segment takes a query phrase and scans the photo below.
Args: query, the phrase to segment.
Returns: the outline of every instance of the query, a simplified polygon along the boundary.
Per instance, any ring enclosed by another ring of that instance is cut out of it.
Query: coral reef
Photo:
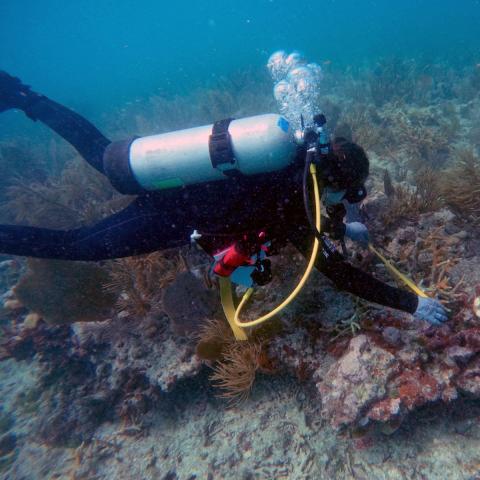
[[[447,209],[443,209],[431,214],[422,214],[411,220],[411,225],[399,227],[392,239],[386,247],[389,254],[395,258],[398,266],[405,271],[409,272],[410,276],[427,291],[436,295],[448,304],[452,304],[463,295],[459,292],[464,288],[463,281],[458,281],[455,285],[451,285],[450,273],[465,252],[464,240],[468,237],[468,233],[458,227],[458,220],[452,212]],[[414,228],[415,223],[418,228]]]
[[[360,335],[352,331],[353,338],[338,336],[319,338],[312,349],[306,334],[287,335],[288,343],[276,348],[277,361],[297,375],[298,365],[306,365],[307,377],[314,380],[321,395],[324,415],[334,427],[339,429],[348,426],[364,427],[386,422],[395,430],[408,413],[417,408],[435,402],[451,402],[466,394],[475,395],[478,390],[475,380],[478,374],[479,329],[471,308],[479,280],[478,274],[472,267],[474,261],[468,264],[461,260],[466,248],[463,242],[469,235],[460,229],[461,220],[448,210],[441,210],[435,213],[419,215],[412,220],[405,220],[391,236],[386,249],[402,270],[409,272],[417,282],[440,298],[451,308],[451,322],[442,328],[429,327],[413,321],[405,314],[372,310],[359,318]],[[378,277],[384,275],[380,266],[372,265]]]
[[[373,66],[331,73],[323,100],[331,128],[361,143],[371,156],[372,173],[363,212],[375,245],[428,293],[439,298],[450,311],[450,321],[439,329],[415,320],[409,315],[362,303],[335,288],[316,271],[298,299],[263,329],[251,330],[249,342],[236,343],[220,312],[215,284],[204,278],[204,269],[192,267],[187,250],[163,252],[91,266],[33,261],[15,290],[19,303],[10,291],[26,267],[21,260],[2,259],[0,270],[3,303],[0,348],[1,393],[4,400],[0,414],[0,473],[25,479],[33,468],[37,477],[70,478],[225,478],[241,465],[243,478],[428,478],[472,478],[478,474],[480,326],[472,307],[475,298],[480,296],[478,186],[480,182],[477,134],[480,111],[477,71],[391,58]],[[131,199],[117,196],[101,176],[76,158],[63,169],[65,155],[49,144],[53,166],[35,162],[39,172],[8,187],[9,200],[1,213],[10,221],[61,229],[89,223],[121,207]],[[153,133],[205,123],[229,116],[271,111],[270,86],[264,76],[245,72],[233,79],[217,79],[217,84],[182,96],[159,95],[130,106],[105,119],[110,136]],[[306,261],[288,245],[271,260],[276,275],[271,283],[257,290],[249,309],[253,317],[279,303],[302,270]],[[382,264],[369,254],[348,243],[351,261],[386,282],[392,281]],[[15,171],[14,157],[23,165],[27,160],[18,145],[13,151],[1,144],[1,154]],[[411,438],[423,434],[422,452]],[[460,461],[462,450],[473,451],[467,461]]]
[[[356,424],[363,409],[377,399],[386,396],[386,390],[385,386],[388,380],[401,369],[395,360],[395,356],[370,341],[366,335],[359,335],[352,339],[345,354],[331,366],[322,380],[317,386],[322,397],[324,413],[328,418],[332,419],[333,425],[337,427],[346,424]]]
[[[380,218],[386,227],[392,227],[402,219],[412,219],[423,213],[434,211],[439,209],[442,205],[439,182],[437,175],[432,169],[427,167],[420,170],[414,177],[414,185],[409,184],[405,185],[399,184],[394,186],[386,169],[384,176],[384,187],[385,193],[389,199],[388,203],[380,214]]]
[[[357,104],[347,109],[341,116],[342,124],[337,125],[335,129],[335,135],[345,137],[350,139],[362,146],[367,151],[372,151],[381,152],[384,144],[388,143],[389,139],[387,137],[390,133],[381,127],[382,119],[380,119],[375,109],[370,108],[366,105],[362,104]],[[348,130],[345,129],[348,125]]]
[[[92,168],[82,159],[78,157],[65,165],[59,176],[51,176],[45,180],[18,178],[6,190],[6,201],[2,204],[1,213],[6,221],[27,225],[64,229],[93,223],[110,214],[123,208],[131,201],[132,197],[119,195],[112,187],[107,179]]]
[[[92,263],[63,261],[57,260],[29,259],[27,272],[14,288],[14,295],[24,307],[38,314],[47,322],[51,324],[57,324],[70,323],[78,321],[97,321],[107,318],[110,314],[115,301],[115,295],[104,290],[103,285],[109,281],[109,276],[106,270]]]
[[[422,109],[397,103],[391,103],[382,112],[385,123],[390,130],[390,138],[394,138],[401,147],[403,155],[407,158],[407,164],[414,171],[426,166],[437,169],[443,166],[448,160],[452,138],[445,134],[443,114],[432,107]]]
[[[113,294],[117,297],[116,308],[119,315],[125,317],[143,318],[150,314],[158,314],[161,308],[161,300],[162,290],[175,279],[177,273],[185,269],[185,264],[177,253],[155,252],[151,254],[124,258],[111,262],[109,268],[110,278],[103,283],[104,290]]]
[[[149,385],[166,392],[172,390],[181,379],[196,375],[200,371],[201,365],[200,359],[195,355],[195,344],[189,340],[174,334],[171,330],[168,319],[165,315],[160,314],[156,316],[148,315],[143,318],[122,318],[117,316],[106,322],[97,323],[79,323],[74,326],[74,336],[77,347],[83,351],[98,351],[96,361],[98,368],[103,369],[109,373],[108,384],[117,385],[125,371],[137,371],[144,375]]]
[[[375,67],[364,72],[367,80],[368,91],[374,103],[378,107],[396,100],[403,100],[412,103],[422,104],[426,103],[430,100],[433,93],[434,85],[434,79],[428,70],[417,62],[413,60],[407,60],[397,56],[395,57],[385,58],[381,59],[376,63]]]
[[[52,445],[76,445],[89,440],[100,423],[117,418],[133,424],[141,423],[141,418],[155,403],[162,391],[169,391],[183,378],[198,374],[202,364],[194,354],[194,346],[171,334],[164,321],[150,319],[139,320],[117,319],[104,322],[76,323],[73,327],[64,325],[53,327],[39,321],[33,328],[20,320],[3,332],[4,336],[0,349],[0,360],[31,361],[35,358],[42,368],[31,396],[25,391],[25,397],[16,401],[27,413],[33,411],[39,412],[33,433],[42,441]]]
[[[478,223],[480,222],[480,159],[470,150],[459,150],[456,154],[455,162],[452,167],[444,172],[441,178],[441,193],[445,203],[468,221]]]

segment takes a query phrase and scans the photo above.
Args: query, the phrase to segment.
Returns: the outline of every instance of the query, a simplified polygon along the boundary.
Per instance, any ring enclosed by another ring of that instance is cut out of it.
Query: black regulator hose
[[[321,242],[323,242],[324,238],[321,232],[319,232],[315,225],[313,217],[313,213],[311,209],[311,205],[308,187],[308,174],[310,170],[310,166],[313,162],[313,158],[315,154],[315,150],[309,150],[307,152],[304,170],[303,175],[303,198],[305,210],[308,221],[312,231],[317,239]],[[344,257],[348,257],[348,253],[343,236],[340,240],[342,251]]]

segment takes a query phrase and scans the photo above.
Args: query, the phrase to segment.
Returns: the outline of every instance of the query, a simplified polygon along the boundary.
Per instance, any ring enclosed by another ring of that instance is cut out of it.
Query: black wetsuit
[[[150,193],[141,194],[125,209],[91,226],[65,231],[23,226],[0,225],[0,253],[46,258],[94,261],[136,255],[187,244],[194,229],[213,234],[229,234],[266,229],[270,237],[282,242],[290,241],[306,256],[314,240],[306,218],[302,197],[301,174],[298,166],[291,166],[285,170],[267,175],[239,176],[221,181]],[[416,310],[418,300],[416,295],[387,285],[351,265],[325,239],[316,265],[337,287],[370,301],[412,313]],[[90,123],[79,115],[43,96],[38,96],[25,112],[31,119],[43,122],[72,144],[89,164],[103,174],[103,154],[110,141]]]

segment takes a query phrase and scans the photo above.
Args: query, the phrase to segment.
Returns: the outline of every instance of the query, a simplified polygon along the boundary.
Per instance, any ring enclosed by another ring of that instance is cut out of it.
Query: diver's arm
[[[95,261],[137,255],[163,249],[177,247],[188,242],[189,234],[187,227],[182,227],[181,219],[173,218],[167,209],[161,211],[153,204],[143,197],[139,197],[126,208],[92,226],[64,231],[24,226],[8,225],[0,225],[0,253],[33,257],[72,260]]]
[[[322,244],[317,258],[316,267],[330,279],[338,289],[354,294],[368,301],[414,314],[418,305],[418,297],[413,293],[390,286],[376,279],[371,275],[355,267],[343,260],[342,256],[330,246],[327,239]],[[310,254],[313,239],[308,227],[300,227],[291,230],[288,238],[302,254],[306,256]]]
[[[324,253],[320,253],[316,266],[323,273],[340,289],[356,295],[368,301],[399,310],[414,314],[418,305],[418,297],[411,292],[393,287],[376,279],[371,275],[355,267],[343,260],[326,257]]]
[[[342,239],[345,235],[346,227],[342,220],[333,219],[329,216],[321,215],[321,233],[326,233],[332,238],[337,240]]]
[[[327,211],[328,216],[322,216],[321,223],[321,231],[328,234],[330,238],[337,240],[342,240],[346,237],[359,244],[364,248],[368,248],[369,238],[369,233],[367,227],[362,223],[362,219],[360,213],[360,203],[350,203],[346,201],[340,204],[328,206]],[[346,223],[343,222],[346,215]]]

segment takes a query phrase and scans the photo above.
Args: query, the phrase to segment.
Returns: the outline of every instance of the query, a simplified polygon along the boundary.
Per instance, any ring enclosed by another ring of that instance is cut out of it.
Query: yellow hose
[[[268,313],[254,320],[246,322],[241,322],[239,317],[246,303],[254,292],[253,288],[248,288],[235,311],[232,320],[232,314],[233,304],[230,304],[228,310],[230,310],[229,315],[225,312],[237,340],[245,340],[246,336],[241,329],[258,325],[268,320],[280,312],[293,301],[304,286],[310,275],[314,267],[319,248],[319,241],[315,235],[313,249],[307,267],[301,279],[297,285],[287,298],[278,306]],[[399,271],[370,243],[367,248],[373,253],[382,261],[389,272],[395,277],[401,281],[414,292],[424,298],[429,296],[407,277]],[[320,197],[315,164],[310,164],[310,172],[312,177],[314,189],[315,213],[315,224],[317,231],[321,231],[321,208]],[[223,295],[226,295],[228,281],[224,283],[222,290]]]
[[[270,312],[254,320],[246,322],[240,322],[239,317],[242,310],[245,304],[253,293],[253,289],[249,287],[243,296],[241,301],[236,310],[233,320],[235,325],[242,328],[256,326],[268,320],[277,314],[293,301],[304,286],[314,267],[319,248],[319,240],[315,237],[312,253],[306,269],[301,279],[295,288],[283,302]],[[310,164],[310,172],[312,177],[314,189],[315,209],[315,223],[317,231],[320,231],[321,227],[321,207],[319,189],[316,174],[316,168],[314,164]]]
[[[387,269],[391,274],[402,282],[408,287],[415,293],[420,296],[426,298],[429,296],[422,290],[413,282],[407,277],[393,266],[373,245],[369,243],[368,247],[370,251],[376,255],[384,264]]]
[[[234,301],[233,297],[231,281],[229,277],[219,277],[220,293],[221,298],[221,302],[225,315],[234,335],[235,339],[240,341],[244,341],[248,340],[246,333],[234,323],[235,309]]]

